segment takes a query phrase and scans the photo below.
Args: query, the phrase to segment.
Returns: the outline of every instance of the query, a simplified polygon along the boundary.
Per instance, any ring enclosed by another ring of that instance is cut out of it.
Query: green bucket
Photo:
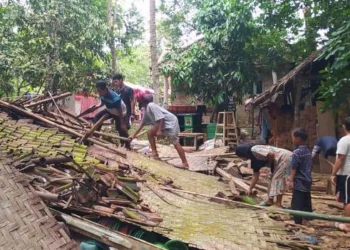
[[[154,245],[162,249],[168,250],[168,248],[166,248],[165,244],[157,242],[158,243],[154,243]]]
[[[165,245],[165,247],[169,250],[189,250],[186,244],[180,241],[176,240],[172,240],[168,241]]]

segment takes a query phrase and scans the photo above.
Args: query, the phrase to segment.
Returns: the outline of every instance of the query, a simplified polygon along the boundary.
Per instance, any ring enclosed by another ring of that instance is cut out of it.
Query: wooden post
[[[300,108],[302,89],[302,81],[299,76],[296,76],[294,79],[294,85],[296,90],[295,95],[295,97],[294,102],[295,100],[294,107],[294,128],[296,128],[300,126]]]
[[[254,133],[254,125],[255,121],[254,110],[254,106],[253,103],[251,107],[252,118],[251,116],[252,121],[251,119],[252,125],[252,129],[251,136],[253,139]]]
[[[83,142],[95,132],[93,131],[96,131],[103,123],[103,122],[109,118],[109,114],[107,113],[108,114],[104,114],[92,128],[87,132],[85,134],[80,141],[81,143]]]
[[[168,99],[169,83],[169,78],[168,76],[164,76],[164,103],[167,107],[168,103]]]

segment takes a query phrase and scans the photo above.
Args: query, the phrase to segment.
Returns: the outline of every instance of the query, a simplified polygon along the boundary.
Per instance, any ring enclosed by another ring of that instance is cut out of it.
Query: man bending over
[[[152,125],[153,127],[148,131],[148,135],[149,141],[152,151],[149,156],[156,159],[159,157],[156,146],[156,137],[165,136],[169,138],[177,151],[182,161],[182,168],[188,169],[188,163],[183,149],[179,142],[178,135],[180,131],[177,117],[163,108],[154,103],[153,102],[153,98],[151,94],[146,94],[139,97],[138,100],[142,105],[144,107],[145,111],[144,117],[139,127],[134,134],[130,139],[133,140],[145,125]]]

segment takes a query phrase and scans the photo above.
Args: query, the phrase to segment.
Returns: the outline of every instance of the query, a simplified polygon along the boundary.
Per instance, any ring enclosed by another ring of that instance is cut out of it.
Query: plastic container
[[[188,115],[184,116],[184,126],[187,127],[193,127],[193,118],[192,114],[190,117],[190,115],[186,116]]]
[[[167,248],[166,248],[165,244],[157,242],[158,243],[154,243],[154,245],[162,249],[169,249]]]
[[[168,241],[165,245],[165,247],[169,250],[189,250],[186,244],[180,241],[176,240],[172,240]]]

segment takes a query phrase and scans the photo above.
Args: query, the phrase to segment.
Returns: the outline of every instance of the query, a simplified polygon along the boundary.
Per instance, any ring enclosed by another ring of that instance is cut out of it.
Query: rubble
[[[154,209],[149,207],[142,198],[141,192],[149,192],[173,209],[181,209],[174,197],[170,198],[163,192],[204,198],[208,201],[226,205],[232,208],[242,208],[265,209],[256,205],[267,191],[269,170],[264,170],[260,181],[255,190],[256,197],[252,198],[247,196],[250,180],[253,173],[248,161],[244,161],[238,158],[231,152],[227,152],[227,148],[214,148],[209,142],[207,150],[188,154],[189,162],[194,164],[193,171],[216,173],[225,180],[227,190],[218,192],[216,196],[188,191],[170,178],[158,178],[146,170],[133,166],[126,157],[126,152],[111,143],[116,139],[123,140],[127,139],[111,133],[92,131],[92,125],[83,118],[75,116],[54,103],[69,94],[65,93],[50,97],[44,96],[34,98],[29,101],[16,100],[13,104],[0,101],[0,107],[8,113],[0,112],[0,150],[6,153],[12,160],[12,166],[21,171],[35,189],[37,194],[52,208],[66,212],[79,213],[82,221],[88,218],[111,218],[142,227],[157,228],[163,221],[161,214],[156,213]],[[327,201],[333,198],[323,194],[326,189],[321,182],[313,186],[313,199]],[[168,146],[160,146],[160,156],[162,160],[176,165],[176,161]],[[291,247],[305,248],[314,246],[293,241],[281,241],[276,239],[274,243]],[[293,214],[291,210],[268,211],[269,216],[277,218],[290,218],[284,213]],[[319,219],[328,219],[334,221],[344,221],[338,216],[326,216],[314,214]],[[147,180],[151,177],[155,179],[157,186]],[[26,119],[13,120],[9,116]],[[70,217],[66,217],[66,221],[76,221]],[[95,145],[89,148],[83,143]],[[329,208],[337,209],[339,215],[338,208],[331,205]],[[114,157],[105,157],[110,153]],[[107,237],[104,242],[111,242]],[[274,242],[270,237],[267,242]],[[92,148],[99,153],[92,152]],[[80,222],[81,228],[85,225]],[[144,143],[139,149],[144,148]]]

